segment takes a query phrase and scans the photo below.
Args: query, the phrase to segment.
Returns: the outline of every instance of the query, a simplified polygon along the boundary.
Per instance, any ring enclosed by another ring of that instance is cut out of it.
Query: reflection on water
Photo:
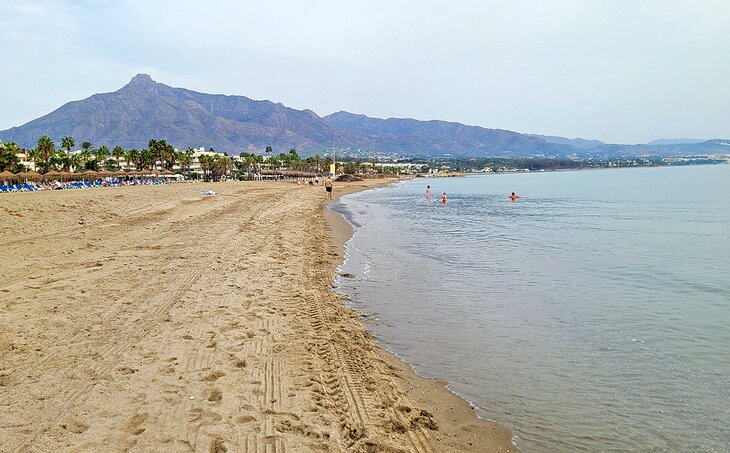
[[[525,452],[582,451],[726,451],[730,442],[730,353],[730,259],[730,166],[702,167],[479,176],[463,178],[419,179],[376,190],[345,196],[337,207],[356,227],[342,270],[356,276],[337,282],[356,308],[374,315],[373,332],[387,346],[423,374],[447,379],[453,390],[482,408],[482,415],[512,425]],[[446,191],[450,199],[444,208],[436,199],[427,204],[423,192],[429,183],[434,194]],[[505,198],[512,190],[525,197],[514,203]]]

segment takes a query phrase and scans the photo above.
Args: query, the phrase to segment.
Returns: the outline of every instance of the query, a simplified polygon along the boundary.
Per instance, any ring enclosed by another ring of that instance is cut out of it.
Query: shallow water
[[[334,209],[343,212],[356,228],[341,271],[355,275],[353,279],[339,278],[338,283],[355,308],[370,315],[371,328],[381,342],[425,375],[447,379],[451,389],[479,406],[481,415],[514,427],[517,443],[525,452],[730,451],[730,165],[472,176],[463,178],[420,179],[343,197]],[[426,203],[423,192],[430,183],[434,197],[444,191],[450,196],[446,207],[436,200]],[[514,190],[525,197],[514,203],[505,197]]]

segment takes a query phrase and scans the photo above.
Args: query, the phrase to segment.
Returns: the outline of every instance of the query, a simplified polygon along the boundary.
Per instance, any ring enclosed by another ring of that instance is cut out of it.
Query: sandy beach
[[[406,366],[375,343],[356,313],[344,306],[342,297],[332,290],[332,276],[350,232],[347,222],[325,209],[324,189],[287,183],[239,182],[23,193],[0,196],[0,269],[0,452],[63,452],[133,451],[138,452],[303,452],[307,451],[360,452],[511,452],[510,433],[494,423],[478,420],[469,405],[444,389],[443,383],[418,377]],[[372,187],[383,180],[335,185],[335,194]],[[206,188],[218,192],[214,197],[199,194]]]

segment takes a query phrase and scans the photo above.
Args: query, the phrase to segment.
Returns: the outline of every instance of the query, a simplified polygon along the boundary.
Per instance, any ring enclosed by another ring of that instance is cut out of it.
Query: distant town
[[[548,158],[544,157],[524,158],[503,157],[485,158],[473,158],[469,159],[444,157],[425,160],[416,158],[395,158],[391,161],[383,161],[375,164],[385,172],[394,173],[427,173],[431,174],[445,172],[474,173],[531,172],[609,168],[674,166],[691,165],[726,164],[730,162],[730,154],[724,155],[673,157],[622,157],[601,159],[597,158]]]
[[[30,149],[22,148],[14,143],[0,143],[0,171],[8,171],[21,178],[30,171],[40,174],[59,171],[75,174],[94,172],[117,172],[117,176],[124,176],[124,172],[137,171],[165,171],[167,175],[188,179],[219,180],[223,178],[246,179],[271,177],[287,172],[305,172],[312,176],[326,173],[360,175],[384,174],[389,175],[412,175],[419,174],[533,172],[608,168],[724,164],[730,162],[730,154],[702,155],[679,157],[648,156],[644,157],[580,157],[562,158],[541,156],[529,157],[485,157],[473,158],[453,157],[447,154],[429,158],[399,154],[366,152],[358,150],[332,148],[319,155],[301,157],[295,148],[277,153],[270,145],[261,150],[250,150],[236,154],[216,151],[212,148],[201,147],[178,150],[162,139],[152,139],[145,149],[125,149],[119,146],[111,148],[104,145],[97,146],[89,142],[76,143],[72,136],[63,137],[57,145],[46,135],[38,139],[37,147]]]

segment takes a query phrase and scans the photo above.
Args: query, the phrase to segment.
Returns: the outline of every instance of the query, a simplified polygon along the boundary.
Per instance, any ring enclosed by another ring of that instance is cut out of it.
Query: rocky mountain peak
[[[145,85],[157,83],[151,78],[151,76],[147,74],[145,74],[140,73],[136,75],[130,80],[129,84],[140,85]]]
[[[122,88],[122,90],[149,91],[152,91],[157,84],[148,74],[138,74],[132,78],[129,83]]]

